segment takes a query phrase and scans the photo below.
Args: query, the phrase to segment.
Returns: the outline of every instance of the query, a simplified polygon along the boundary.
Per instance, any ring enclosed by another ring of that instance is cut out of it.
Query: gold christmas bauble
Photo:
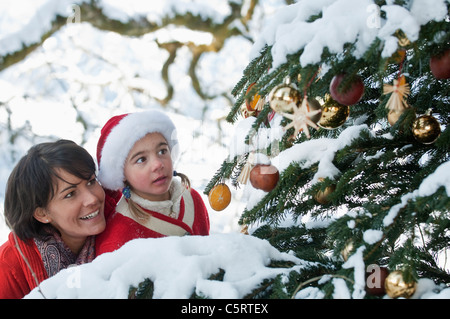
[[[407,283],[403,278],[403,271],[393,271],[386,277],[385,282],[385,290],[389,297],[394,298],[402,297],[407,298],[411,297],[416,291],[417,284],[415,281]]]
[[[301,100],[300,92],[297,89],[295,85],[291,84],[289,79],[287,78],[284,83],[277,86],[273,88],[269,95],[269,103],[271,108],[276,112],[292,112],[293,106],[298,104]]]
[[[412,131],[413,135],[417,141],[423,144],[431,144],[435,142],[440,135],[441,131],[439,122],[430,114],[426,114],[419,117],[413,122],[412,127]]]
[[[317,110],[321,110],[322,107],[317,99],[309,97],[307,97],[307,112],[315,111]],[[317,124],[321,118],[322,114],[320,111],[319,113],[310,117],[310,120]]]
[[[348,118],[350,111],[350,107],[338,103],[331,98],[329,98],[322,106],[322,114],[320,120],[317,124],[321,127],[327,129],[334,129],[339,127],[345,123]]]
[[[329,203],[329,195],[332,194],[335,190],[337,185],[333,184],[327,187],[326,187],[324,191],[319,191],[315,194],[314,199],[319,203],[323,205],[325,205]],[[325,179],[322,178],[317,179],[321,182]]]

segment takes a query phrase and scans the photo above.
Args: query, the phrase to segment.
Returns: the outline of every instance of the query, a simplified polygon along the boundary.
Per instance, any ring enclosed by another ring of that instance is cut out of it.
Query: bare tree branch
[[[127,36],[138,37],[165,27],[168,25],[175,25],[184,26],[192,30],[208,32],[213,33],[214,41],[215,51],[219,50],[228,36],[240,33],[237,29],[228,30],[230,23],[235,19],[240,19],[240,13],[241,5],[230,3],[233,13],[220,24],[216,24],[210,19],[188,13],[181,15],[177,14],[172,17],[165,17],[160,26],[143,17],[135,19],[131,19],[125,23],[118,20],[112,19],[105,15],[102,9],[97,5],[95,1],[80,4],[80,22],[87,22],[100,30],[111,31]],[[26,46],[25,44],[21,50],[6,55],[0,58],[0,71],[5,69],[24,59],[48,38],[68,22],[68,17],[58,16],[52,21],[50,30],[43,35],[39,42]]]

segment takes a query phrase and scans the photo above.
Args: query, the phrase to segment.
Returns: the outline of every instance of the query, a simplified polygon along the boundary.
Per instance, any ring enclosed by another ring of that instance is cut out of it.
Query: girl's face
[[[134,192],[143,198],[153,201],[161,201],[170,199],[169,189],[172,180],[173,168],[169,146],[162,134],[154,132],[148,134],[134,144],[133,148],[130,151],[124,165],[124,173],[126,181]]]
[[[35,209],[34,217],[42,223],[49,223],[59,231],[64,242],[74,253],[78,253],[88,236],[100,234],[105,228],[106,224],[104,216],[104,208],[105,194],[103,189],[97,181],[94,174],[89,180],[81,179],[61,169],[55,171],[61,179],[57,178],[57,182],[55,194],[46,207]]]

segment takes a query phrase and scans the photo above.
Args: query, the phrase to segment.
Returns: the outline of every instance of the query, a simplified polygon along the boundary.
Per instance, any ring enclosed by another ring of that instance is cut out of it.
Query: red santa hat
[[[163,112],[156,110],[150,110],[148,111],[125,114],[112,117],[104,126],[101,131],[101,135],[97,144],[98,178],[103,187],[112,190],[121,190],[124,186],[124,163],[130,151],[136,142],[149,133],[157,132],[162,134],[168,143],[173,163],[178,159],[178,143],[176,129],[170,118]]]

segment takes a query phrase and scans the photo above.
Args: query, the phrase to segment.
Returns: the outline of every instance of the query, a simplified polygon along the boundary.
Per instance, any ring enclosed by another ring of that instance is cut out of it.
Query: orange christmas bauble
[[[209,193],[208,198],[211,208],[212,208],[217,211],[221,211],[225,209],[229,204],[231,201],[231,193],[229,188],[226,184],[222,183],[219,184],[213,187]]]
[[[251,111],[256,111],[256,107],[261,97],[258,93],[257,93],[252,96],[252,97],[245,100],[246,108],[247,106],[248,111],[253,112]],[[257,83],[252,83],[248,88],[246,92],[247,95],[251,90],[256,84]]]

